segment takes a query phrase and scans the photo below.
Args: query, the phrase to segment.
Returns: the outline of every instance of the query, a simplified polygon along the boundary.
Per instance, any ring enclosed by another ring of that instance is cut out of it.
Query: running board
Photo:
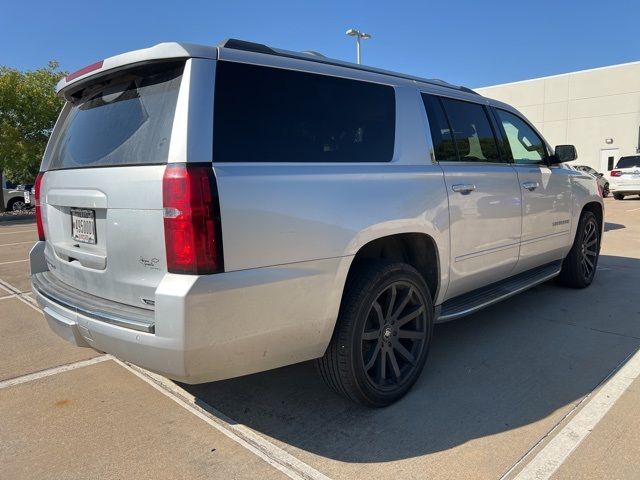
[[[475,312],[519,293],[546,281],[556,276],[560,273],[562,262],[558,261],[519,274],[479,289],[464,294],[446,301],[441,305],[440,312],[436,319],[437,323],[453,320]]]

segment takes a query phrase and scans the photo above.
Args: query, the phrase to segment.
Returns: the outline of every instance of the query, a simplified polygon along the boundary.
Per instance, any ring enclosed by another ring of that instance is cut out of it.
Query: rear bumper
[[[42,270],[43,242],[38,242],[31,253],[34,294],[52,330],[71,343],[105,352],[173,379],[187,383],[201,383],[249,374],[319,357],[323,354],[333,332],[350,257],[319,260],[288,265],[201,276],[166,274],[156,290],[152,333],[125,327],[128,320],[125,307],[119,322],[110,322],[94,315],[95,309],[78,298],[75,302],[63,301],[50,293],[43,281],[51,275],[38,275]]]
[[[640,182],[636,183],[628,184],[618,184],[610,180],[609,186],[609,190],[613,193],[634,194],[640,194]]]

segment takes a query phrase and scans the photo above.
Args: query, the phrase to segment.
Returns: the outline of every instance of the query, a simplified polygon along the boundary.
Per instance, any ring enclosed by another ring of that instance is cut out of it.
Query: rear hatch
[[[50,271],[61,281],[81,291],[113,301],[153,310],[155,290],[167,270],[164,239],[162,181],[168,157],[173,124],[185,61],[164,61],[124,69],[82,84],[82,88],[73,93],[57,124],[43,164],[44,175],[40,194],[46,241],[45,255]]]
[[[638,186],[640,189],[640,156],[621,157],[615,168],[611,173],[612,180],[618,185],[627,187]]]

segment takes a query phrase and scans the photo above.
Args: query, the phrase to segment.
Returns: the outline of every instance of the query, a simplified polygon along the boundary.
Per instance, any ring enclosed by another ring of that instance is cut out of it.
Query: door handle
[[[533,191],[540,186],[538,182],[524,182],[522,185],[523,188],[529,190],[529,191]]]
[[[462,193],[460,194],[466,195],[475,190],[476,190],[476,186],[473,184],[455,184],[457,185],[452,185],[452,190],[455,192]]]

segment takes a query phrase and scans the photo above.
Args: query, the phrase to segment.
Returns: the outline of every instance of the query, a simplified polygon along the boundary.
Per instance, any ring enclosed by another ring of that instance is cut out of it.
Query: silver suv
[[[464,316],[552,278],[577,288],[588,287],[595,275],[603,223],[603,203],[593,177],[560,165],[577,157],[573,146],[551,147],[513,107],[483,97],[463,87],[236,40],[228,40],[215,47],[168,43],[106,59],[65,77],[57,89],[67,101],[48,144],[35,190],[39,241],[30,252],[33,290],[52,329],[72,343],[106,352],[182,382],[197,383],[229,378],[314,359],[326,384],[349,399],[371,406],[387,406],[409,390],[425,364],[434,324]]]

